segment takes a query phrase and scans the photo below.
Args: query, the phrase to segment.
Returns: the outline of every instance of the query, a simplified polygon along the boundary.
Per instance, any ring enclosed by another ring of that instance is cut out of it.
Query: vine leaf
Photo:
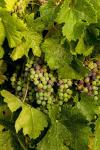
[[[39,25],[36,29],[37,23],[37,22],[41,24],[40,25],[44,26],[43,25],[41,21],[39,22],[35,20],[34,19],[34,15],[33,13],[31,14],[26,16],[27,29],[24,33],[24,40],[19,44],[15,47],[10,56],[11,56],[11,57],[14,61],[24,56],[24,55],[27,56],[28,56],[28,53],[30,49],[32,49],[33,55],[40,57],[41,55],[41,50],[40,45],[42,41],[42,37],[41,33],[37,31],[40,27]]]
[[[4,98],[4,103],[5,101],[8,105],[8,106],[12,112],[16,111],[18,108],[22,107],[22,110],[17,119],[15,123],[15,128],[17,133],[22,127],[24,135],[28,134],[30,137],[31,138],[35,139],[35,138],[39,137],[39,136],[44,129],[48,125],[47,118],[42,112],[34,108],[33,108],[29,105],[21,102],[17,97],[13,95],[9,92],[5,90],[1,91],[1,94]]]
[[[83,78],[86,74],[87,73],[87,69],[83,66],[83,64],[78,61],[78,62],[75,67],[76,67],[74,70],[74,68],[71,64],[71,63],[73,59],[72,55],[62,46],[64,45],[61,45],[57,39],[53,38],[47,38],[42,45],[42,50],[45,54],[45,59],[47,63],[50,68],[51,69],[55,69],[53,70],[57,69],[59,77],[62,78],[78,79],[79,79]],[[78,70],[78,72],[76,68],[80,68],[80,70]],[[83,69],[84,67],[84,71]]]
[[[56,115],[57,111],[56,112],[55,107],[52,111],[52,108],[49,113],[51,120],[51,126],[44,138],[41,140],[37,147],[37,150],[48,150],[46,149],[51,150],[69,150],[68,147],[71,136],[70,132],[69,132],[65,126],[56,119]]]
[[[8,13],[6,9],[2,8],[0,8],[0,17],[2,20],[5,31],[5,32],[9,45],[11,48],[16,47],[20,42],[21,44],[22,38],[24,36],[24,32],[26,29],[26,24],[14,14],[12,16]]]
[[[93,6],[90,2],[91,1],[85,0],[79,1],[79,0],[77,1],[65,0],[63,4],[62,4],[59,12],[58,15],[57,19],[56,19],[59,24],[64,23],[64,25],[62,29],[63,35],[66,36],[66,37],[69,41],[78,39],[80,36],[84,31],[87,25],[92,24],[90,23],[95,23],[97,22],[97,18],[96,11]]]
[[[71,107],[65,106],[62,110],[60,118],[61,121],[66,127],[70,132],[72,136],[71,136],[72,138],[70,142],[70,147],[75,150],[80,150],[80,149],[84,150],[88,149],[89,138],[91,135],[91,131],[90,127],[89,127],[86,119],[83,115],[78,109],[75,105],[75,107]]]
[[[81,96],[81,100],[77,103],[77,107],[80,111],[86,118],[87,120],[91,121],[93,119],[94,115],[98,113],[98,108],[96,104],[95,103],[93,96],[87,96],[86,94],[82,94]]]
[[[82,55],[87,56],[91,54],[93,50],[94,46],[88,47],[85,45],[83,35],[79,38],[79,40],[75,49],[75,53],[78,54],[84,54]]]

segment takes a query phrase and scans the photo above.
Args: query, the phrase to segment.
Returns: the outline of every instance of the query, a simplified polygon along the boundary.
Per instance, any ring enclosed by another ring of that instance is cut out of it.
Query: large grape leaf
[[[68,0],[64,0],[63,4],[62,4],[56,20],[59,24],[64,23],[64,25],[62,29],[63,35],[66,36],[66,37],[69,41],[74,40],[75,40],[80,37],[81,34],[83,33],[86,26],[92,23],[96,23],[97,22],[97,18],[96,11],[93,6],[90,2],[91,1],[85,0],[80,0],[74,1]]]
[[[36,56],[40,57],[41,55],[41,50],[40,45],[42,41],[42,37],[41,33],[43,28],[44,28],[44,24],[40,21],[38,20],[34,20],[34,15],[33,13],[29,15],[26,15],[26,19],[27,27],[28,28],[27,31],[24,32],[24,40],[19,44],[15,47],[10,56],[11,56],[11,57],[14,61],[24,56],[24,55],[28,56],[28,53],[31,48],[33,53]],[[39,24],[37,27],[38,22]]]
[[[57,120],[57,116],[58,110],[57,108],[52,108],[54,109],[49,110],[49,116],[51,120],[51,124],[50,128],[45,136],[40,142],[37,147],[37,150],[48,150],[46,149],[51,150],[69,150],[67,146],[70,144],[71,134],[65,126]]]
[[[60,41],[54,38],[47,38],[42,45],[42,50],[45,54],[45,59],[47,63],[51,70],[52,69],[57,69],[59,77],[62,78],[79,79],[83,78],[87,73],[88,72],[86,68],[82,65],[84,64],[78,61],[77,65],[75,62],[76,65],[74,70],[74,67],[72,67],[71,63],[73,59],[73,58],[69,51],[62,46],[64,45],[60,45],[62,44],[57,41]]]
[[[60,120],[66,127],[70,132],[72,134],[72,138],[70,142],[70,147],[75,150],[87,150],[88,148],[89,137],[91,136],[91,131],[90,127],[89,127],[87,122],[85,118],[77,108],[78,107],[66,107],[66,106],[62,109],[61,113]]]
[[[46,116],[40,111],[36,109],[31,107],[30,105],[23,103],[15,96],[10,93],[10,92],[4,90],[0,92],[2,93],[1,94],[4,98],[4,103],[5,101],[8,105],[8,106],[12,112],[16,111],[18,108],[22,107],[22,110],[17,119],[15,123],[15,128],[17,133],[22,127],[24,135],[28,134],[30,137],[31,138],[35,139],[36,138],[41,134],[41,130],[42,132],[46,126],[47,128],[47,124],[48,125]]]
[[[12,16],[5,10],[7,9],[1,8],[0,9],[0,18],[2,18],[2,22],[4,27],[5,33],[8,40],[9,45],[11,48],[16,47],[20,42],[21,44],[22,38],[24,35],[24,31],[26,30],[26,26],[22,20],[20,19],[14,14]]]
[[[95,136],[94,141],[93,150],[99,150],[100,148],[100,118],[98,118],[98,120],[96,122],[95,132]]]
[[[77,103],[77,107],[81,113],[85,116],[87,120],[91,121],[94,117],[94,115],[98,113],[98,107],[95,102],[93,96],[88,96],[85,94],[81,94],[81,100]]]

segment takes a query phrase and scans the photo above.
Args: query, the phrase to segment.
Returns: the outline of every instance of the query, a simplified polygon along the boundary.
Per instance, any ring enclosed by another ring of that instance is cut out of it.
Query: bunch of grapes
[[[49,72],[47,67],[45,66],[41,66],[37,64],[38,65],[34,65],[30,70],[30,80],[34,83],[35,87],[36,97],[37,104],[41,105],[48,108],[49,107],[53,104],[55,100],[54,95],[54,89],[53,87],[56,81],[56,79],[53,75],[53,74]]]
[[[68,102],[68,101],[72,96],[72,90],[71,89],[72,85],[72,81],[69,79],[61,79],[63,80],[58,80],[58,94],[59,104],[60,106],[67,102]]]
[[[59,79],[56,74],[56,77],[54,73],[54,72],[50,70],[47,66],[37,62],[37,61],[33,59],[29,59],[25,65],[24,70],[25,71],[22,71],[20,76],[18,78],[18,76],[15,72],[11,78],[11,82],[12,86],[15,90],[15,95],[23,101],[31,102],[36,104],[39,108],[43,108],[43,110],[47,110],[54,104],[58,104],[60,109],[62,105],[68,102],[68,101],[72,96],[72,91],[71,89],[72,85],[72,81],[69,79]]]
[[[94,95],[94,99],[97,100],[98,100],[99,89],[100,83],[100,61],[94,61],[96,62],[90,61],[86,61],[85,64],[89,69],[90,71],[89,75],[82,80],[81,80],[78,82],[78,86],[77,87],[80,92],[84,92],[89,94],[90,95]]]

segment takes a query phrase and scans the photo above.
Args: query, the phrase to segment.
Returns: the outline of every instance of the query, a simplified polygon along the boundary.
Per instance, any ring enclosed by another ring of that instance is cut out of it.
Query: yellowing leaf
[[[15,128],[17,133],[20,129],[24,129],[23,130],[24,135],[28,134],[30,137],[31,138],[36,139],[41,134],[41,130],[42,132],[46,126],[47,128],[48,123],[47,121],[47,117],[40,111],[36,109],[31,107],[30,105],[23,103],[15,96],[10,93],[10,92],[4,90],[0,92],[2,93],[0,94],[4,97],[4,101],[8,104],[8,106],[12,112],[16,111],[18,108],[22,107],[22,110],[15,123]]]

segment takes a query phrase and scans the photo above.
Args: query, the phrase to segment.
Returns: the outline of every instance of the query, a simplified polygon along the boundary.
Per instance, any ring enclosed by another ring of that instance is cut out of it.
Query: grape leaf
[[[46,39],[42,45],[42,49],[45,54],[45,60],[46,60],[48,64],[51,69],[58,69],[59,67],[60,66],[64,66],[62,65],[66,64],[66,62],[70,63],[72,59],[70,55],[70,58],[69,56],[63,47],[64,46],[60,46],[62,45],[58,43],[57,40],[51,38],[47,38],[49,39]]]
[[[41,33],[43,28],[44,28],[44,24],[40,21],[35,19],[34,21],[34,15],[33,13],[29,15],[26,15],[25,20],[26,18],[27,28],[28,28],[27,31],[24,32],[24,40],[19,44],[15,47],[10,56],[11,56],[11,57],[14,61],[18,59],[23,57],[24,55],[27,56],[28,56],[28,53],[31,48],[34,55],[40,57],[41,55],[41,50],[40,45],[42,41],[42,37]],[[37,25],[39,22],[40,24],[37,27]]]
[[[77,103],[77,107],[81,113],[85,116],[87,120],[91,121],[94,117],[94,115],[98,112],[98,108],[94,100],[93,96],[88,96],[84,94],[81,95],[81,100]]]
[[[82,55],[87,56],[91,54],[93,50],[94,46],[88,47],[85,45],[83,35],[80,36],[82,37],[80,37],[76,47],[75,49],[75,53],[78,54],[84,54]]]
[[[8,0],[4,0],[6,5],[7,10],[9,11],[13,10],[13,8],[15,4],[17,1],[18,0],[12,0],[14,1]]]
[[[63,35],[66,36],[66,37],[69,41],[74,40],[75,40],[80,37],[80,36],[84,31],[86,27],[86,25],[88,25],[92,23],[96,23],[97,21],[96,11],[95,10],[92,4],[87,0],[76,0],[78,1],[65,0],[63,4],[62,4],[56,20],[59,24],[64,23],[64,25],[62,29]]]
[[[45,54],[45,59],[47,63],[51,70],[52,69],[57,69],[59,77],[62,78],[78,79],[82,78],[87,74],[87,70],[84,66],[83,68],[83,64],[80,64],[79,61],[77,65],[76,63],[76,68],[74,69],[71,65],[71,63],[73,59],[72,55],[65,49],[64,48],[58,41],[57,39],[53,38],[47,38],[42,45],[42,50]],[[76,69],[77,68],[79,67],[80,69],[80,71]],[[83,69],[84,67],[84,71]]]
[[[41,44],[42,39],[41,35],[39,33],[35,32],[28,31],[25,33],[23,34],[27,36],[25,36],[25,41],[16,46],[12,52],[10,56],[11,56],[11,57],[14,61],[18,59],[23,57],[24,55],[28,56],[28,53],[31,48],[32,48],[32,51],[34,55],[40,57],[41,55],[40,42]]]
[[[10,93],[10,92],[4,90],[0,92],[2,93],[0,94],[4,97],[4,101],[8,104],[8,106],[12,112],[16,111],[18,108],[22,107],[22,110],[17,119],[15,123],[15,128],[17,133],[22,127],[24,135],[28,134],[30,137],[31,138],[35,139],[36,138],[40,135],[41,131],[48,125],[46,116],[40,111],[36,109],[31,107],[30,105],[23,103],[15,96]]]
[[[2,45],[5,38],[5,31],[2,21],[1,17],[0,20],[0,45]]]
[[[93,150],[99,150],[100,146],[100,119],[99,117],[97,121],[96,121],[95,134],[94,142],[93,146]]]
[[[57,120],[56,116],[58,112],[57,109],[53,108],[54,109],[49,110],[49,114],[51,121],[51,126],[44,138],[41,140],[37,147],[37,150],[48,150],[46,149],[51,150],[69,150],[67,146],[69,145],[69,142],[71,138],[71,134],[70,133],[64,125],[59,122],[59,120]]]
[[[16,47],[20,42],[21,44],[22,38],[24,35],[24,31],[26,30],[26,26],[22,20],[20,19],[14,14],[11,16],[4,8],[0,8],[0,16],[2,19],[2,20],[4,27],[6,36],[8,40],[9,45],[11,48]]]
[[[39,10],[40,11],[40,15],[41,19],[45,24],[47,27],[52,25],[54,21],[54,20],[56,17],[57,12],[57,8],[53,1],[49,1],[47,2],[42,5],[41,6]]]
[[[72,134],[72,138],[70,142],[70,147],[75,150],[87,150],[88,148],[88,146],[89,138],[91,134],[91,130],[87,123],[86,119],[85,118],[81,112],[80,113],[76,106],[74,107],[64,107],[62,110],[60,118],[61,121],[66,127],[70,132]]]

